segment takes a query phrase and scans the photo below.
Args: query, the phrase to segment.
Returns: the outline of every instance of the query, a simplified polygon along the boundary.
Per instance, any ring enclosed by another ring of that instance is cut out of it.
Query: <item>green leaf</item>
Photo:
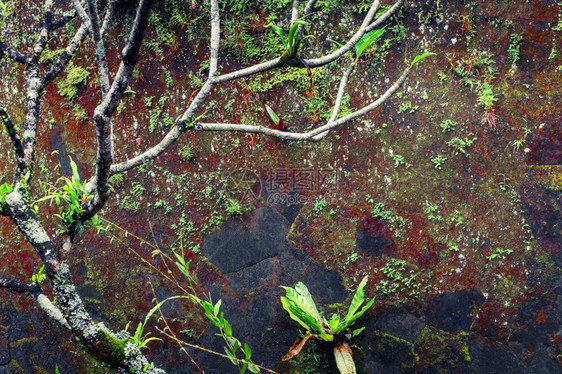
[[[278,115],[266,104],[265,103],[265,107],[268,114],[275,125],[278,125],[280,121],[280,119]]]
[[[250,364],[248,368],[252,373],[257,373],[259,372],[259,368],[254,364]]]
[[[55,367],[55,374],[60,374],[60,372],[57,364]]]
[[[337,334],[349,327],[353,325],[356,321],[359,318],[371,307],[374,302],[375,298],[372,298],[358,313],[357,311],[363,303],[365,299],[364,292],[363,290],[368,280],[368,276],[365,276],[359,285],[350,305],[349,309],[347,314],[343,320],[339,325],[336,330],[332,330],[332,334]]]
[[[289,30],[287,42],[288,43],[287,47],[288,49],[293,47],[297,45],[298,43],[298,35],[297,31],[299,25],[303,25],[308,24],[308,23],[302,20],[298,19],[295,23],[293,23]]]
[[[386,30],[384,28],[380,29],[373,30],[365,34],[357,43],[355,47],[356,51],[356,55],[358,59],[359,58],[366,48],[370,46],[372,44],[382,36]]]
[[[77,165],[72,159],[70,156],[69,156],[71,168],[72,170],[72,175],[75,182],[78,181],[78,182],[80,181],[80,177],[78,172]]]
[[[416,63],[425,58],[434,55],[436,55],[436,53],[430,52],[426,52],[426,53],[419,55],[416,56],[412,61],[410,67],[413,67]]]
[[[229,322],[222,317],[222,313],[221,315],[223,322],[224,326],[225,334],[229,336],[232,336],[232,328]]]
[[[248,363],[243,363],[243,365],[239,372],[240,374],[244,374],[247,371],[248,367]]]
[[[214,311],[214,315],[218,315],[220,308],[220,307],[222,303],[222,299],[218,299],[220,300],[215,304],[213,311]]]
[[[244,343],[245,360],[248,361],[250,361],[251,357],[251,351],[250,346],[246,343]]]
[[[329,321],[329,325],[331,332],[336,331],[340,323],[340,319],[338,315],[337,314],[333,314],[331,320]]]
[[[368,276],[365,276],[360,283],[355,293],[349,308],[348,311],[347,315],[345,316],[344,321],[349,320],[355,313],[364,301],[365,299],[363,290],[368,280]]]
[[[229,347],[223,346],[224,350],[227,356],[233,365],[237,365],[237,361],[234,355],[228,348]]]
[[[352,338],[360,334],[365,328],[366,327],[362,327],[357,329],[356,329],[352,331],[352,336],[351,336]]]
[[[276,34],[280,37],[284,46],[286,47],[286,43],[285,39],[283,35],[283,28],[276,25],[272,22],[271,22],[264,27],[271,27]]]

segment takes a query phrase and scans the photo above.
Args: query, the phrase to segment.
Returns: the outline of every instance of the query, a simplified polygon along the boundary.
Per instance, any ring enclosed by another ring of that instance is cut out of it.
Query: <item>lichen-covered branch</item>
[[[72,57],[78,50],[82,42],[88,34],[88,28],[86,24],[82,24],[73,37],[63,52],[59,57],[53,64],[49,70],[42,75],[41,80],[41,86],[45,87],[57,77],[66,67],[70,61]]]
[[[43,292],[40,286],[35,282],[30,284],[10,279],[0,278],[0,286],[15,292],[24,293],[29,295],[35,299],[41,309],[46,312],[48,316],[61,324],[64,328],[71,329],[61,312]]]
[[[109,73],[106,58],[106,53],[104,43],[101,34],[100,23],[97,5],[97,2],[93,0],[88,0],[88,13],[91,25],[91,31],[93,40],[96,47],[96,51],[95,55],[98,66],[98,70],[101,88],[103,96],[105,96],[109,90]]]
[[[89,219],[101,209],[107,200],[110,190],[108,182],[110,174],[110,168],[113,162],[114,149],[113,128],[111,117],[117,107],[118,103],[127,87],[132,75],[133,70],[138,60],[141,46],[148,23],[150,13],[154,0],[142,0],[139,5],[128,42],[122,53],[122,61],[110,89],[94,112],[94,122],[96,130],[97,146],[96,171],[92,184],[96,193],[94,197],[87,205],[83,219]]]
[[[76,13],[73,11],[66,13],[61,16],[61,18],[52,21],[51,27],[51,31],[54,31],[59,29],[65,26],[76,17]]]
[[[19,52],[9,47],[4,43],[0,40],[0,59],[5,55],[11,59],[12,60],[21,64],[26,64],[27,60],[27,55]]]
[[[25,162],[22,142],[20,137],[15,126],[11,120],[5,108],[0,107],[0,118],[11,140],[16,158],[17,166],[17,170],[23,170],[25,167]]]

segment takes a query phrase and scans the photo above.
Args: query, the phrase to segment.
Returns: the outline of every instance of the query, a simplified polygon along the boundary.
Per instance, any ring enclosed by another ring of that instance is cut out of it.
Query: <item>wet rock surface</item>
[[[125,245],[86,231],[77,249],[67,254],[86,306],[93,316],[118,330],[139,324],[156,301],[180,293],[172,282],[163,281],[155,269],[166,273],[168,269],[153,252],[185,252],[203,290],[222,302],[222,310],[240,340],[251,345],[254,361],[282,373],[336,373],[330,344],[310,342],[292,362],[279,362],[299,334],[299,327],[280,306],[281,285],[291,286],[302,280],[325,312],[344,312],[360,276],[369,275],[367,297],[376,297],[375,306],[356,323],[367,329],[352,342],[357,366],[362,373],[479,373],[552,374],[562,372],[562,283],[561,172],[560,55],[550,58],[560,41],[560,5],[553,1],[487,1],[409,2],[400,18],[403,29],[388,35],[404,40],[392,44],[385,67],[374,64],[380,50],[358,65],[357,72],[381,70],[378,78],[367,82],[359,75],[351,77],[349,107],[359,107],[394,78],[404,59],[428,49],[439,54],[415,68],[400,94],[363,120],[334,132],[319,144],[298,144],[259,137],[188,133],[160,159],[115,182],[114,200],[103,215],[153,246],[114,230]],[[111,373],[84,353],[72,335],[50,321],[29,298],[0,290],[0,373],[52,373],[56,364],[62,373]],[[85,178],[91,176],[93,127],[62,107],[56,88],[50,87],[44,136],[45,149],[39,160],[51,169],[69,170],[68,154],[73,156]],[[218,108],[234,107],[231,113],[213,110],[208,120],[257,118],[262,122],[264,102],[291,116],[296,130],[305,128],[316,113],[307,112],[308,100],[293,114],[288,107],[306,96],[296,88],[309,78],[303,74],[286,86],[255,94],[237,86],[233,97],[212,96]],[[169,90],[163,78],[145,83],[140,77],[130,87],[137,92],[122,99],[132,108],[116,119],[119,161],[145,150],[161,129],[149,129],[150,114],[145,101],[166,94],[177,103],[184,99]],[[222,353],[224,342],[214,335],[217,331],[190,304],[172,300],[161,309],[188,342]],[[287,177],[287,170],[303,172],[322,169],[338,172],[337,192],[332,196],[317,188],[296,193],[287,179],[285,203],[275,201],[264,174]],[[8,220],[0,217],[1,236],[12,239],[0,250],[3,274],[29,280],[38,269],[35,253],[24,245]],[[235,196],[221,182],[239,170],[261,170],[261,194],[239,214],[225,213],[225,197]],[[192,87],[184,71],[204,71],[205,41],[193,46],[182,29],[178,38],[183,47],[176,53],[165,49],[170,76],[181,86]],[[150,343],[146,354],[170,373],[195,373],[195,367],[173,342]],[[237,373],[236,369],[224,358],[188,347],[188,352],[207,373]],[[141,74],[147,77],[164,77],[160,60],[149,50],[141,58]],[[489,83],[495,97],[491,114],[482,104],[479,86]],[[509,52],[512,34],[523,36],[518,63],[512,62]],[[86,113],[93,114],[93,102],[84,87],[79,90]],[[333,32],[344,39],[350,20],[343,17]],[[246,64],[228,65],[228,52],[224,54],[226,71]],[[119,54],[120,42],[107,44]],[[1,157],[0,167],[6,168],[8,157]],[[158,337],[152,320],[148,331]],[[143,125],[135,127],[128,122],[133,118]],[[322,76],[314,76],[314,85],[320,85]],[[338,69],[321,74],[338,76]]]

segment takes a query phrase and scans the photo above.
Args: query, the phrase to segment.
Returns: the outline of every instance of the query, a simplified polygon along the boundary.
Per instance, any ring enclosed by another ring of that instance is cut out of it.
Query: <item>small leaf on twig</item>
[[[426,53],[419,55],[416,56],[412,61],[410,67],[413,67],[416,63],[425,58],[434,55],[436,55],[436,53],[430,52],[426,52]]]

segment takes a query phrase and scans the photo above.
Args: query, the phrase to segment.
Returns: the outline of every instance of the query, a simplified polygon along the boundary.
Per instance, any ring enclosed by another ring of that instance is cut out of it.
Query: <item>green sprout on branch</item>
[[[65,227],[59,232],[62,233],[68,231],[69,227],[76,222],[76,221],[84,212],[83,204],[89,201],[94,196],[86,191],[86,187],[87,181],[81,182],[76,163],[69,156],[72,173],[72,178],[63,177],[59,178],[57,182],[61,181],[65,184],[60,188],[51,188],[50,194],[36,200],[33,204],[36,215],[38,211],[37,204],[44,201],[49,201],[50,205],[54,201],[58,207],[63,201],[65,205],[59,214],[53,215],[61,220]],[[102,229],[101,221],[96,215],[90,219],[92,226],[98,229]]]
[[[288,33],[287,38],[285,38],[283,28],[274,24],[275,23],[271,22],[265,27],[271,27],[276,34],[280,37],[282,45],[285,50],[282,56],[282,59],[287,61],[290,65],[290,61],[295,59],[297,55],[300,46],[302,42],[306,38],[300,38],[298,31],[299,25],[304,25],[309,24],[301,19],[297,19],[297,21],[290,26]]]
[[[46,275],[44,272],[45,265],[43,264],[39,270],[37,274],[33,274],[32,277],[32,282],[36,283],[39,285],[45,280],[47,276]]]

